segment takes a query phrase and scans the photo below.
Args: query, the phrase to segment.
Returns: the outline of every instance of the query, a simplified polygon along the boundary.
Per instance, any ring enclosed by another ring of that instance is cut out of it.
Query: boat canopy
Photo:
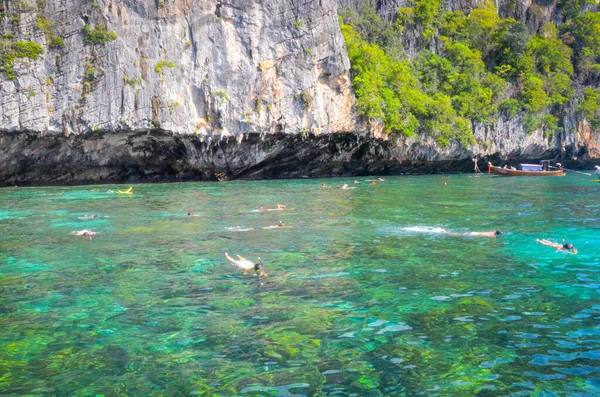
[[[541,164],[520,164],[520,166],[521,170],[526,171],[542,171],[543,169],[543,165]]]

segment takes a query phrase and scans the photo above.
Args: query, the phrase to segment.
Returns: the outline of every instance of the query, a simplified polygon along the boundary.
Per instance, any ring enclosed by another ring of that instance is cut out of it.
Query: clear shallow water
[[[391,177],[373,187],[363,180],[356,186],[348,179],[134,185],[135,196],[119,196],[105,191],[125,186],[0,189],[0,395],[94,395],[245,396],[366,396],[439,395],[585,396],[600,395],[600,184],[590,183],[587,177],[572,174],[562,178],[512,178],[456,176]],[[223,252],[263,260],[270,278],[265,282],[246,276],[225,261]],[[566,239],[579,249],[579,255],[566,255],[536,243],[535,238]],[[496,239],[440,235],[439,227],[458,232],[500,229],[509,233]],[[88,228],[100,232],[93,241],[69,235],[71,231]],[[240,232],[234,228],[260,228],[281,221],[294,228]],[[250,212],[263,204],[271,208],[283,203],[294,211],[258,213]],[[331,186],[348,182],[355,190],[320,189],[322,181]],[[97,219],[78,219],[91,212],[102,216]],[[188,208],[200,216],[186,217]]]

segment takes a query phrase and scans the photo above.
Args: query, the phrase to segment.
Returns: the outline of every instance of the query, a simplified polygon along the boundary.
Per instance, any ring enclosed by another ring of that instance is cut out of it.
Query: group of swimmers
[[[543,245],[552,247],[559,251],[572,254],[576,254],[579,252],[575,248],[573,244],[569,243],[565,243],[564,238],[562,243],[558,243],[554,242],[544,239],[536,239],[536,243],[537,242]],[[495,230],[487,232],[468,232],[462,233],[450,232],[444,229],[441,229],[440,233],[447,234],[456,236],[479,237],[491,237],[495,238],[496,236],[504,234],[501,230]]]
[[[544,239],[536,239],[537,242],[543,245],[552,247],[559,251],[572,254],[579,253],[571,243],[565,243],[564,238],[561,244]],[[463,233],[451,232],[441,228],[441,233],[455,236],[476,237],[494,237],[504,234],[501,230],[497,230],[482,232],[467,232]],[[231,229],[231,231],[238,232],[257,230],[279,229],[284,228],[290,228],[293,226],[287,226],[281,221],[276,225],[267,226],[258,228],[243,228]],[[275,208],[269,208],[262,206],[251,212],[261,212],[284,211],[289,210],[286,206],[278,203]],[[70,233],[75,236],[82,236],[87,237],[92,241],[92,236],[100,233],[87,229],[77,231]],[[336,187],[341,190],[355,189],[347,184],[339,185]],[[100,217],[96,214],[90,214],[79,218],[82,219],[93,219]],[[201,215],[194,214],[192,210],[187,210],[187,217],[197,217]],[[367,180],[372,185],[376,184],[377,180]],[[227,258],[231,263],[239,266],[239,263],[235,263],[229,258]],[[326,188],[325,183],[321,183],[321,188]],[[260,270],[264,272],[261,261]],[[382,178],[378,178],[379,181],[386,181]],[[354,180],[355,185],[359,183],[357,180]],[[258,268],[254,269],[258,272]],[[446,182],[443,183],[446,187]]]
[[[337,185],[336,188],[340,190],[346,190],[355,189],[355,187],[351,187],[347,184],[342,184],[344,185]],[[365,180],[366,182],[370,182],[370,186],[375,186],[379,180],[379,182],[383,182],[386,180],[383,178],[379,178],[376,180]],[[321,188],[327,188],[327,186],[325,183],[321,183]],[[358,180],[354,180],[353,184],[357,184],[361,183]]]
[[[225,252],[224,256],[231,264],[239,268],[243,271],[243,275],[247,275],[249,271],[255,271],[256,275],[266,279],[267,275],[263,265],[262,260],[258,257],[259,263],[253,262],[244,258],[239,255],[236,255],[238,259],[234,259]],[[282,228],[290,228],[293,226],[286,226],[282,220],[276,225],[269,226],[258,228],[241,228],[231,229],[231,231],[238,232],[242,232],[256,230],[281,229]],[[286,206],[278,203],[275,208],[269,208],[265,206],[260,207],[257,209],[251,211],[253,212],[260,212],[283,211],[289,210]],[[190,211],[188,211],[188,215],[190,215]]]

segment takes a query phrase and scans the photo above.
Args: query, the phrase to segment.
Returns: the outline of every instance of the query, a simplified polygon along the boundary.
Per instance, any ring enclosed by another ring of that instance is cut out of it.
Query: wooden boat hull
[[[563,170],[547,171],[533,171],[513,170],[505,169],[500,167],[490,166],[491,170],[495,175],[506,176],[564,176]]]

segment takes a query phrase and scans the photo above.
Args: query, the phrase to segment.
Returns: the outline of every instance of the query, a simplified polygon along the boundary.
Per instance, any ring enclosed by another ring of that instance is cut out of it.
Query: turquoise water
[[[571,174],[563,178],[505,178],[482,175],[391,177],[373,187],[362,177],[356,185],[347,179],[134,185],[135,195],[118,195],[106,191],[127,186],[97,186],[0,189],[0,394],[42,396],[409,396],[414,395],[443,396],[583,396],[600,395],[600,184],[590,183],[588,177]],[[263,260],[269,279],[245,276],[222,257],[225,252]],[[579,255],[568,255],[534,242],[536,238],[565,239],[579,249]],[[443,235],[435,227],[457,232],[501,230],[507,233],[495,239]],[[284,203],[292,211],[255,213],[251,211],[263,205],[273,208]],[[86,229],[100,232],[91,240],[71,235],[72,231]],[[262,230],[281,221],[294,228]],[[334,186],[345,182],[356,189],[338,191]],[[78,219],[92,212],[101,216],[95,219]],[[198,217],[185,216],[190,208]]]

